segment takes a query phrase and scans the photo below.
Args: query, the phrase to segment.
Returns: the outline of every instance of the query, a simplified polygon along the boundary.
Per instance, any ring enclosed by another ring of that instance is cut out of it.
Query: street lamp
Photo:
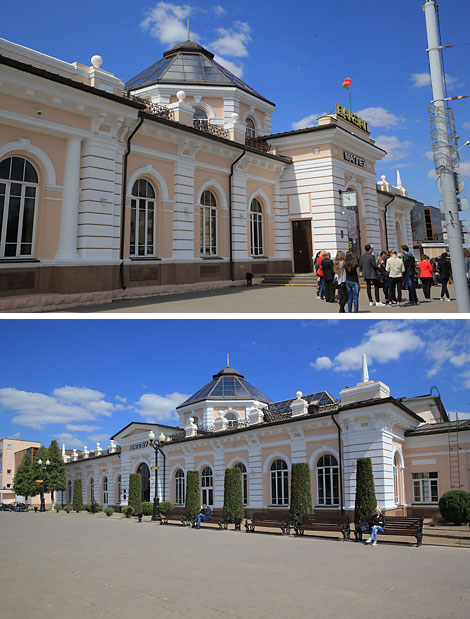
[[[38,459],[38,463],[43,472],[42,487],[40,493],[40,499],[41,503],[40,508],[40,512],[45,512],[45,496],[44,498],[45,492],[45,473],[50,464],[50,463],[49,459],[47,459],[44,466],[43,465],[42,459]]]
[[[157,440],[155,435],[151,429],[148,435],[148,439],[155,452],[155,490],[153,504],[153,508],[152,521],[160,521],[161,519],[159,505],[160,501],[158,489],[158,472],[159,468],[158,463],[158,453],[162,454],[164,463],[163,476],[163,500],[165,497],[165,488],[166,466],[166,454],[163,452],[162,447],[166,439],[166,438],[162,431]]]

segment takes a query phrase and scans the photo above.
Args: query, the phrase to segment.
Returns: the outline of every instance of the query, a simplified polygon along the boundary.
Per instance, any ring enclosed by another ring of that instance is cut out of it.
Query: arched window
[[[0,258],[10,258],[32,256],[34,248],[33,244],[36,200],[38,191],[38,175],[32,164],[20,157],[12,157],[1,161],[0,166]]]
[[[251,251],[251,256],[260,256],[264,254],[263,241],[263,211],[260,203],[256,198],[252,200],[250,207],[250,229]]]
[[[193,124],[194,128],[203,130],[207,128],[208,124],[208,120],[206,112],[200,108],[195,108],[193,116]]]
[[[243,505],[247,506],[248,502],[248,498],[247,475],[247,470],[244,464],[242,463],[237,463],[234,468],[236,468],[240,469],[241,473],[242,481],[243,501]]]
[[[150,472],[149,468],[146,463],[141,463],[136,472],[141,475],[142,483],[142,502],[150,502]]]
[[[70,479],[68,482],[68,503],[71,504],[73,503],[73,489],[72,482]]]
[[[119,505],[121,502],[121,475],[119,475],[117,479],[116,486],[116,503]]]
[[[245,123],[246,121],[246,137],[250,139],[252,139],[256,138],[256,127],[254,122],[252,118],[251,117],[247,117]]]
[[[106,477],[104,477],[103,482],[103,504],[108,504],[109,499],[108,492],[108,478]]]
[[[333,455],[327,454],[319,459],[317,463],[317,495],[318,505],[328,506],[335,505],[339,505],[339,487],[338,464],[336,459]]]
[[[214,194],[208,190],[204,190],[201,197],[200,216],[200,256],[215,256],[217,253],[217,204]]]
[[[94,480],[95,479],[91,478],[89,483],[90,489],[90,501],[94,501]]]
[[[399,475],[400,463],[399,458],[397,453],[395,453],[393,464],[393,470],[394,492],[394,501],[396,505],[400,504],[400,498],[399,479]]]
[[[289,500],[288,495],[288,465],[281,459],[277,459],[272,463],[271,468],[271,505],[288,505]]]
[[[201,479],[202,498],[202,502],[209,506],[213,506],[213,475],[211,467],[205,467],[202,472]]]
[[[183,470],[177,469],[175,476],[175,505],[184,505],[185,499],[185,478]]]
[[[146,180],[141,178],[136,181],[132,189],[131,211],[130,234],[130,255],[143,257],[154,256],[156,251],[155,241],[156,221],[156,196],[153,186]]]

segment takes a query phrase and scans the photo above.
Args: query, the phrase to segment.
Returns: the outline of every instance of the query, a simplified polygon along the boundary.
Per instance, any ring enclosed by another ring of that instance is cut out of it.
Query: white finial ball
[[[192,424],[194,423],[194,418],[192,417],[189,418],[189,423]]]
[[[301,391],[297,391],[296,393],[296,397],[299,399],[301,398],[303,394],[302,393]]]
[[[386,175],[381,175],[381,180],[384,182],[386,182]]]
[[[84,446],[83,450],[86,451],[87,451],[87,445],[84,445]]]
[[[99,69],[101,66],[103,62],[103,58],[102,57],[98,55],[94,55],[91,59],[92,66]]]
[[[183,102],[186,97],[186,92],[183,90],[181,90],[176,93],[176,97],[177,96],[179,102]]]
[[[239,119],[239,114],[235,112],[231,114],[231,119],[232,117],[233,122],[237,122]]]

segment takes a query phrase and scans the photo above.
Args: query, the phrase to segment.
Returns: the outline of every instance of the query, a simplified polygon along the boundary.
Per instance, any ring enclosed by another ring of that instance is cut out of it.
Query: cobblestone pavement
[[[227,619],[346,618],[458,619],[470,616],[470,591],[468,585],[468,549],[379,542],[375,548],[361,544],[317,537],[298,538],[276,534],[210,530],[203,528],[199,531],[170,525],[165,526],[118,517],[109,518],[87,514],[24,513],[2,512],[0,518],[2,559],[0,563],[0,618],[99,618],[134,617]]]
[[[111,304],[87,306],[69,310],[68,312],[88,313],[93,312],[118,313],[257,313],[265,314],[276,313],[340,313],[338,304],[327,303],[316,299],[316,287],[270,286],[255,286],[251,288],[241,287],[231,287],[208,291],[192,292],[125,301],[117,301]],[[440,301],[438,288],[433,288],[431,301],[421,303],[417,306],[370,306],[365,289],[360,291],[359,314],[377,314],[383,317],[394,316],[402,316],[407,314],[432,313],[440,314],[457,312],[453,286],[448,286],[452,302]],[[422,291],[418,289],[418,298],[423,299]],[[404,301],[408,299],[407,293],[403,294]]]

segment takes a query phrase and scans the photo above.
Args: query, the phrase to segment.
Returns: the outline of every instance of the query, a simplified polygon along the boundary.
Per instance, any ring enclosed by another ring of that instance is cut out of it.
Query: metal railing
[[[261,151],[264,152],[269,153],[271,150],[271,145],[259,138],[254,138],[246,136],[245,141],[246,145]]]
[[[147,102],[146,109],[145,111],[149,114],[153,115],[172,121],[174,120],[174,115],[173,111],[164,106],[154,103]]]
[[[193,127],[198,130],[212,134],[229,140],[230,136],[229,131],[223,128],[222,126],[210,124],[208,120],[204,119],[193,119]]]

